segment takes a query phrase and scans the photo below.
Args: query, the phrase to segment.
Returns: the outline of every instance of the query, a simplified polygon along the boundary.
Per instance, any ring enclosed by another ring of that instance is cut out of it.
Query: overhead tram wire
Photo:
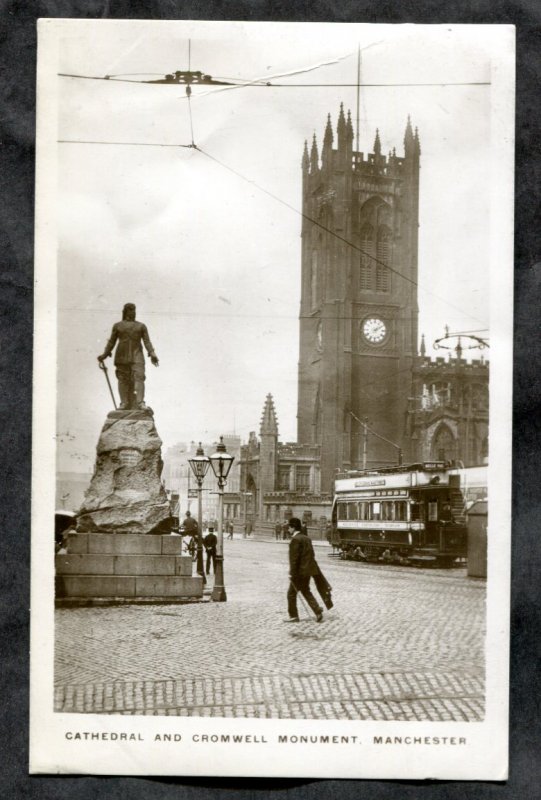
[[[207,92],[203,96],[239,88],[356,88],[358,83],[275,83],[261,79],[236,83],[232,83],[222,88]],[[405,82],[397,83],[393,82],[381,83],[360,83],[361,88],[391,88],[424,87],[477,86],[491,86],[491,81],[478,81],[456,82],[441,81],[437,82]],[[148,85],[180,86],[187,85],[175,81],[165,82],[158,84],[154,81],[132,80],[127,78],[112,76],[93,76],[63,73],[58,73],[58,76],[86,80],[95,80],[111,82],[121,82]],[[201,86],[212,85],[201,82],[194,85]],[[157,73],[140,73],[144,74],[159,74]]]
[[[127,81],[110,76],[102,78],[58,73],[64,77],[104,80],[119,80],[132,83],[137,83],[185,86],[189,109],[191,145],[170,145],[154,143],[124,143],[72,140],[58,140],[62,143],[83,144],[108,144],[122,146],[156,146],[185,148],[197,150],[207,157],[246,182],[251,184],[270,197],[336,238],[370,259],[375,263],[383,266],[393,273],[454,309],[484,324],[484,322],[445,300],[424,287],[419,287],[419,283],[400,272],[385,262],[379,259],[302,212],[244,175],[195,145],[191,104],[191,85],[210,85],[220,83],[210,76],[191,72],[191,39],[188,39],[188,73],[176,72],[178,80],[152,81]],[[353,84],[273,84],[269,81],[264,84],[261,79],[241,84],[231,84],[214,91],[223,91],[235,88],[262,87],[291,88],[308,87],[355,87],[358,94],[361,84],[364,87],[423,86],[478,85],[490,85],[490,82],[444,83],[360,84],[360,48],[357,53],[358,61],[357,83]],[[196,74],[205,79],[192,81],[191,77],[187,80],[181,81],[180,76]],[[300,70],[300,71],[273,76],[277,78],[303,73],[311,70]],[[211,91],[199,96],[216,93]],[[317,68],[329,65],[321,64]]]
[[[153,147],[174,148],[193,149],[197,149],[196,145],[192,142],[192,144],[177,144],[141,142],[119,142],[90,140],[68,140],[60,139],[56,142],[64,144],[74,144],[97,145],[126,146]]]
[[[263,187],[253,180],[248,178],[241,173],[226,164],[199,147],[195,146],[196,150],[225,169],[229,171],[281,204],[293,211],[307,221],[330,234],[361,254],[369,258],[375,263],[380,265],[388,269],[394,274],[425,292],[454,310],[466,315],[468,317],[484,324],[484,320],[478,318],[451,303],[447,300],[437,295],[424,287],[420,287],[418,281],[405,275],[382,260],[365,251],[360,247],[306,214]]]
[[[405,275],[395,268],[364,250],[360,247],[306,214],[263,187],[202,149],[194,143],[188,145],[181,144],[147,143],[125,142],[89,141],[77,140],[57,140],[60,144],[78,144],[128,146],[143,146],[194,149],[220,166],[256,188],[260,191],[291,210],[312,224],[333,236],[361,254],[384,267],[394,274],[425,292],[454,310],[483,324],[485,322],[420,285],[417,281]]]

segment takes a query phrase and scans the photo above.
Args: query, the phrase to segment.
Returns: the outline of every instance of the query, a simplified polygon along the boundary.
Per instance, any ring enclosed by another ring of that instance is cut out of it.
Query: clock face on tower
[[[362,328],[362,332],[365,339],[372,344],[381,344],[387,336],[387,328],[385,322],[377,317],[370,317],[364,321]]]

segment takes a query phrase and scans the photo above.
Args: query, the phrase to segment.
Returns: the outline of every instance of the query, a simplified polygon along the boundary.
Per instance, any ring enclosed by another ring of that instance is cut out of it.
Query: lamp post
[[[221,436],[216,452],[212,455],[209,458],[212,469],[217,479],[219,491],[218,494],[219,505],[218,512],[218,538],[215,573],[214,585],[211,597],[213,601],[223,602],[227,600],[224,582],[223,555],[223,497],[225,484],[234,459],[234,457],[226,452],[223,436]]]
[[[203,564],[203,546],[202,523],[202,486],[204,478],[210,465],[209,458],[205,455],[200,442],[194,457],[187,460],[196,479],[198,490],[198,525],[197,548],[197,572],[203,579],[204,585],[206,581]]]

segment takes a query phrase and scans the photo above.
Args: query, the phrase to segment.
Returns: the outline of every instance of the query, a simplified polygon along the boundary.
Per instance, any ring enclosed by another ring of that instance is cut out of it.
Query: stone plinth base
[[[68,536],[67,554],[55,556],[56,576],[56,599],[58,605],[67,605],[72,600],[76,602],[182,602],[203,598],[203,581],[201,577],[192,575],[193,563],[191,557],[181,555],[182,538],[177,536],[165,535],[87,533],[75,533]]]

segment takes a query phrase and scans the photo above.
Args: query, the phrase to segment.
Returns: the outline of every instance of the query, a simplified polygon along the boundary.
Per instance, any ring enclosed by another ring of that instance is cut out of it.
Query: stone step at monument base
[[[100,603],[173,603],[202,600],[203,596],[203,578],[193,575],[194,564],[191,557],[181,555],[182,540],[180,536],[162,535],[111,533],[75,533],[68,536],[67,553],[55,556],[56,578],[56,605]]]

